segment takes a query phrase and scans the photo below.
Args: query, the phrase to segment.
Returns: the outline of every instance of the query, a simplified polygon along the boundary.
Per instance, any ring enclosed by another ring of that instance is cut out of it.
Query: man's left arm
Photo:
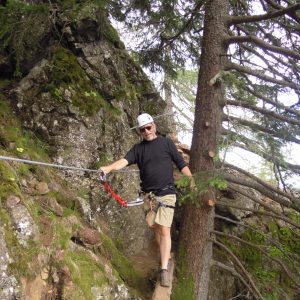
[[[195,188],[195,182],[191,172],[189,168],[184,160],[182,156],[179,152],[174,143],[172,140],[168,139],[168,140],[170,147],[172,158],[178,168],[182,174],[190,178],[190,188],[193,189]]]

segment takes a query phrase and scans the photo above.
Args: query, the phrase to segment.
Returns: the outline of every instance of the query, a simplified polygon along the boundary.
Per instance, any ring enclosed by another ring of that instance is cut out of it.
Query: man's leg
[[[166,269],[168,268],[168,264],[169,258],[172,256],[170,255],[171,249],[171,239],[170,228],[168,227],[156,224],[155,229],[155,234],[156,240],[159,246],[161,262],[161,269]]]

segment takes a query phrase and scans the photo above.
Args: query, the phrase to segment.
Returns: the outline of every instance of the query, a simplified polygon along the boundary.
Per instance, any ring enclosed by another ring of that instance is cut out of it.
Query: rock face
[[[94,168],[122,157],[139,138],[135,131],[129,129],[134,126],[137,115],[143,111],[149,112],[155,115],[163,112],[165,104],[156,91],[153,85],[147,78],[140,67],[136,65],[119,43],[112,43],[96,34],[100,25],[90,17],[73,23],[65,28],[66,33],[63,38],[69,44],[69,49],[63,49],[59,47],[50,50],[53,54],[52,59],[43,59],[24,77],[13,91],[14,101],[17,110],[23,121],[24,126],[37,133],[50,144],[54,153],[53,159],[56,163],[83,168]],[[123,239],[124,247],[130,253],[139,252],[147,248],[150,233],[144,223],[142,210],[138,208],[127,210],[121,209],[97,185],[83,209],[87,214],[87,220],[96,219],[99,215],[110,224],[109,229],[113,236]],[[132,171],[118,176],[110,176],[111,183],[114,189],[127,199],[136,199],[139,186],[139,180],[137,174]],[[72,172],[66,171],[66,178],[79,186],[89,189],[97,184],[98,178],[84,179],[84,172]],[[58,66],[63,66],[62,62],[72,64],[77,73],[64,75],[69,84],[62,84],[56,80],[53,69]],[[37,185],[38,193],[43,194],[48,193],[48,188],[43,182]],[[159,130],[163,133],[169,132],[165,122],[162,118],[158,123]],[[91,112],[88,101],[92,101],[99,97],[101,103],[96,103]],[[78,97],[83,98],[82,103],[78,104]],[[132,211],[137,218],[132,218]],[[90,204],[93,216],[89,211]],[[119,228],[126,228],[120,232]],[[74,82],[74,77],[79,82]],[[57,85],[53,88],[54,81]]]
[[[11,215],[11,219],[16,232],[17,237],[19,241],[19,243],[25,247],[27,247],[28,241],[39,238],[38,237],[38,229],[34,221],[25,206],[19,203],[13,205],[12,206],[10,202],[9,210]],[[12,197],[11,196],[8,200],[9,203],[9,201]]]
[[[17,299],[19,295],[19,288],[18,283],[15,277],[14,276],[9,274],[8,265],[12,262],[7,248],[4,236],[4,230],[2,222],[0,220],[0,299],[4,300],[8,300]]]
[[[14,181],[13,190],[5,189],[3,194],[0,185],[0,200],[5,202],[5,207],[0,206],[0,212],[8,218],[7,224],[18,245],[19,253],[29,253],[20,260],[22,275],[15,277],[7,271],[19,267],[11,264],[9,253],[13,250],[6,247],[2,225],[0,233],[1,274],[0,281],[0,299],[39,299],[45,297],[72,299],[137,299],[122,281],[136,288],[139,282],[133,269],[112,243],[102,238],[108,234],[126,254],[146,253],[153,236],[145,223],[142,207],[122,208],[103,190],[96,173],[81,171],[64,171],[57,174],[42,168],[31,168],[14,171],[19,166],[11,165],[13,175],[7,175],[7,185]],[[23,128],[31,132],[46,145],[52,163],[94,170],[123,156],[139,139],[137,132],[129,128],[135,127],[136,116],[145,111],[155,116],[164,113],[165,104],[142,70],[129,55],[106,18],[99,19],[98,9],[70,21],[58,13],[56,28],[62,30],[59,42],[53,37],[40,44],[42,56],[38,58],[27,58],[26,67],[21,66],[21,70],[26,70],[21,79],[9,86],[5,94]],[[113,189],[128,201],[136,199],[139,186],[139,176],[134,168],[122,173],[113,173],[108,179]],[[35,153],[22,144],[22,152],[14,152],[19,144],[15,139],[8,139],[7,154],[13,156],[17,153],[23,158],[35,160]],[[166,121],[162,118],[156,121],[160,133],[165,134],[169,132]],[[50,255],[42,259],[34,259],[44,252]],[[91,283],[91,288],[86,288],[86,282]],[[23,293],[19,297],[19,284]],[[103,260],[108,268],[102,267]],[[104,256],[109,257],[111,261],[105,260]],[[10,64],[7,57],[5,64]]]

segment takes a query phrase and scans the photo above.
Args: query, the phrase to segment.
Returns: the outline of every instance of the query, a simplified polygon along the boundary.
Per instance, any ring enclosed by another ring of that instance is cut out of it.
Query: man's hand
[[[128,165],[128,161],[125,159],[120,159],[109,165],[100,167],[99,170],[100,171],[105,172],[103,173],[108,174],[112,171],[119,170],[127,166]]]
[[[111,168],[108,166],[102,166],[104,167],[100,167],[99,170],[100,171],[102,171],[105,175],[110,173],[111,172]]]

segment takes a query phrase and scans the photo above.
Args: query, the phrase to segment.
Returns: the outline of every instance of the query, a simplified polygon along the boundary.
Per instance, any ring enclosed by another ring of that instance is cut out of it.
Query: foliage
[[[184,34],[176,36],[173,41],[172,37],[185,26],[191,29],[187,24],[191,13],[185,13],[193,8],[193,1],[179,1],[178,4],[174,1],[128,1],[126,2],[117,0],[115,1],[110,1],[108,8],[110,14],[119,21],[124,23],[130,30],[134,32],[134,37],[136,42],[133,49],[135,54],[139,56],[139,60],[144,66],[149,67],[151,71],[158,70],[163,70],[174,76],[176,74],[175,70],[183,66],[186,60],[196,61],[198,52],[197,40],[199,37],[199,33],[195,33],[196,37]],[[202,14],[195,13],[194,20],[194,28],[200,28],[202,23],[203,18]],[[170,53],[167,58],[166,52]],[[190,39],[188,43],[186,39]]]
[[[294,231],[287,226],[279,228],[275,222],[272,221],[267,224],[269,234],[264,233],[259,227],[255,226],[255,231],[248,229],[243,232],[241,236],[243,240],[252,244],[263,248],[268,252],[269,258],[259,250],[249,245],[232,241],[224,238],[222,242],[228,246],[231,250],[240,260],[244,265],[247,271],[250,272],[260,289],[266,299],[280,299],[284,294],[288,293],[292,294],[292,282],[282,270],[278,264],[271,260],[272,258],[279,259],[291,270],[297,271],[300,267],[298,261],[297,264],[293,258],[299,257],[299,244],[300,246],[299,230]]]
[[[0,5],[0,41],[1,39],[0,47],[10,53],[14,58],[16,65],[15,75],[20,77],[21,73],[20,65],[23,60],[33,57],[39,49],[39,44],[50,30],[51,24],[49,16],[49,9],[48,5],[42,3],[36,4],[29,4],[22,1],[8,0],[5,7]]]
[[[195,183],[195,188],[190,189],[190,178],[183,176],[176,181],[176,186],[179,191],[179,205],[182,205],[189,201],[197,207],[202,206],[199,202],[202,196],[206,193],[212,188],[219,190],[223,190],[227,188],[227,182],[219,175],[208,172],[197,172],[199,173],[193,174],[193,176]]]

